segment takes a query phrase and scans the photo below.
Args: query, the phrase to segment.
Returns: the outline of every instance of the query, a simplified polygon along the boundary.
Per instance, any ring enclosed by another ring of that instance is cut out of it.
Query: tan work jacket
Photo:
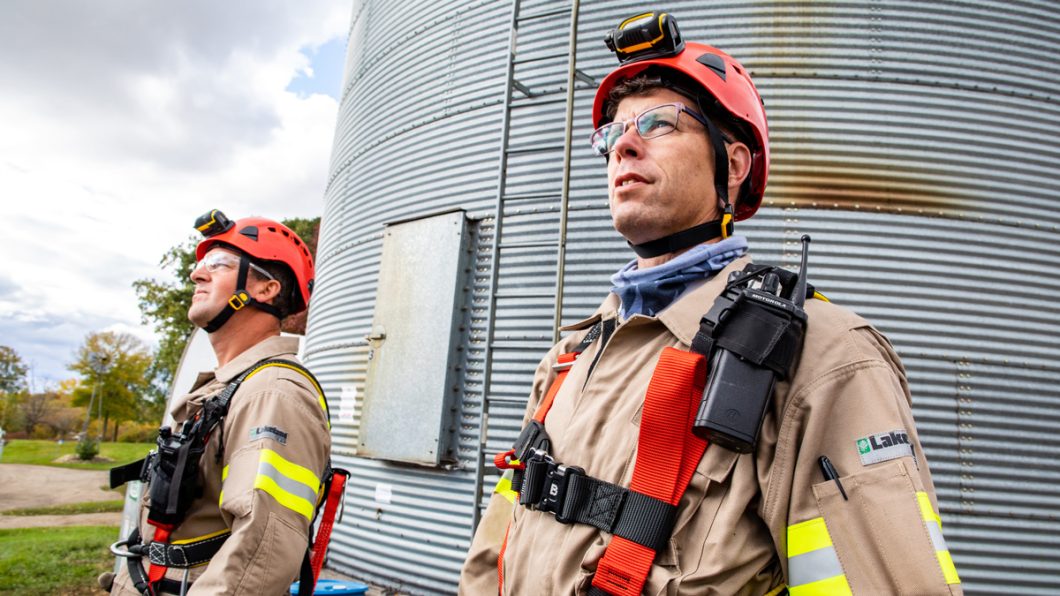
[[[642,593],[649,595],[766,594],[788,584],[791,594],[948,594],[962,591],[942,536],[935,491],[914,423],[905,372],[888,341],[867,322],[846,310],[817,299],[806,304],[809,322],[795,377],[779,384],[765,418],[755,453],[741,455],[716,445],[709,445],[682,499],[669,546],[657,555]],[[595,341],[574,363],[545,420],[553,457],[559,462],[582,467],[589,476],[629,487],[636,456],[640,415],[646,389],[662,349],[670,345],[688,351],[701,319],[723,288],[729,273],[750,262],[745,256],[705,283],[689,290],[656,317],[636,315],[620,323],[606,345]],[[510,521],[505,557],[503,593],[531,596],[585,594],[611,536],[589,525],[558,523],[551,514],[516,506],[500,492],[494,494],[477,530],[461,575],[460,593],[486,596],[498,593],[498,552]],[[538,366],[526,412],[528,420],[553,380],[556,358],[576,346],[595,322],[616,317],[620,300],[612,293],[591,318],[565,328],[575,331],[555,346]],[[848,497],[844,500],[835,481],[825,481],[818,459],[824,454],[833,462]],[[604,350],[590,376],[589,365]]]
[[[319,493],[321,478],[330,454],[330,435],[322,398],[310,380],[297,370],[274,366],[265,368],[245,379],[231,400],[222,433],[214,430],[202,459],[203,495],[193,503],[185,520],[173,531],[169,542],[201,540],[211,536],[231,533],[218,553],[206,565],[190,568],[189,577],[193,583],[188,594],[286,594],[291,583],[296,581],[307,545],[309,528]],[[216,371],[200,373],[191,393],[175,400],[171,410],[175,421],[174,428],[201,410],[206,399],[219,393],[230,382],[262,359],[278,358],[297,363],[298,339],[276,336],[258,343]],[[111,594],[136,595],[124,559]],[[140,532],[146,542],[154,537],[155,528],[147,523],[149,488],[145,486],[141,504]],[[166,578],[181,581],[184,569],[168,568]],[[220,440],[224,441],[222,461],[216,461]],[[141,562],[148,569],[146,556]]]

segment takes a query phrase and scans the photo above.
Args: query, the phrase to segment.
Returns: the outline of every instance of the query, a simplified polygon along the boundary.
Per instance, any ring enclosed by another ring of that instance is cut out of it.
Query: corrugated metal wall
[[[966,590],[971,593],[1048,593],[1060,585],[1060,500],[1054,488],[1060,484],[1060,339],[1058,210],[1060,159],[1060,6],[1053,2],[944,2],[857,1],[668,3],[688,39],[708,41],[732,53],[752,71],[767,106],[775,155],[764,209],[738,229],[749,236],[756,259],[795,266],[799,235],[812,234],[811,279],[833,299],[872,320],[893,340],[909,371],[916,415],[940,494],[945,531]],[[522,1],[515,76],[534,96],[513,95],[505,189],[497,189],[512,1],[438,3],[356,0],[353,9],[345,89],[339,114],[318,259],[318,288],[310,315],[306,355],[341,414],[334,427],[336,461],[354,472],[343,521],[335,534],[331,564],[342,572],[415,593],[452,593],[470,537],[479,485],[487,492],[495,478],[481,456],[507,447],[515,436],[533,368],[550,343],[559,231],[567,56],[567,16],[524,18],[564,4]],[[468,210],[476,251],[467,307],[459,436],[460,464],[447,471],[404,466],[356,457],[355,449],[375,291],[384,223],[456,208]],[[587,149],[591,86],[581,82],[575,95],[574,143],[564,276],[563,321],[571,322],[592,311],[607,289],[609,275],[632,256],[609,225],[604,167]],[[578,68],[598,82],[615,64],[601,42],[603,31],[643,7],[639,2],[580,2],[577,61]],[[491,299],[495,204],[504,195],[496,295]]]

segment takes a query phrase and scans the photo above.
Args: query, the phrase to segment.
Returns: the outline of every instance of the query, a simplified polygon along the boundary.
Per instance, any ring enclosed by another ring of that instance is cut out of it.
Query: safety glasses
[[[208,273],[213,274],[223,270],[237,270],[240,262],[240,257],[227,252],[215,250],[209,253],[201,260],[196,263],[194,270],[204,267]],[[249,262],[249,267],[268,280],[276,279],[269,272],[252,262]]]
[[[601,126],[592,133],[590,140],[592,147],[597,154],[604,156],[612,152],[618,140],[625,132],[628,126],[632,123],[640,136],[644,139],[656,138],[670,133],[677,129],[681,113],[687,113],[704,126],[708,126],[706,119],[701,115],[687,108],[684,104],[678,102],[658,105],[644,111],[627,121],[615,121]]]

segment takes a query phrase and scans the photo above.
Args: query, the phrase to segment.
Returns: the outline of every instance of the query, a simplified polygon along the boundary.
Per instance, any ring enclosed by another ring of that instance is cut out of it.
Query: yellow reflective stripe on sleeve
[[[941,529],[941,518],[935,512],[929,496],[926,492],[917,492],[916,495],[923,520],[930,522],[935,522]]]
[[[852,595],[851,591],[844,575],[837,576],[797,586],[789,586],[789,594],[792,596],[829,596]]]
[[[298,367],[278,362],[271,362],[259,367],[248,374],[244,381],[249,379],[261,370],[270,367],[280,367],[295,371],[302,375],[309,380],[317,392],[318,403],[325,414],[326,419],[329,411],[325,399],[323,390],[314,378],[306,373]],[[330,420],[327,420],[327,427],[331,429]]]
[[[931,503],[930,496],[925,492],[916,492],[918,503],[922,517],[926,524],[938,562],[947,584],[956,584],[961,583],[941,529],[942,524],[941,518],[935,511]]]
[[[506,470],[496,485],[493,492],[502,496],[510,502],[514,504],[519,497],[519,493],[512,488],[512,482],[513,470]]]
[[[818,517],[788,527],[787,539],[788,551],[788,590],[793,595],[850,595],[851,592],[823,517]]]
[[[278,470],[286,477],[305,485],[313,492],[314,498],[320,486],[320,482],[316,475],[310,470],[302,466],[293,463],[287,460],[271,449],[263,449],[260,454],[259,461],[268,463]]]
[[[788,554],[789,558],[822,548],[832,546],[832,542],[824,521],[823,516],[788,527]]]
[[[944,551],[937,551],[936,555],[945,578],[947,584],[957,584],[961,583],[951,556],[948,550]]]
[[[311,521],[314,513],[314,506],[302,497],[289,493],[282,487],[271,477],[263,475],[259,475],[255,480],[254,488],[259,489],[273,497],[281,505],[302,515]]]
[[[280,504],[304,516],[311,521],[315,510],[315,505],[320,486],[319,479],[308,469],[288,461],[274,451],[267,449],[262,449],[259,459],[258,472],[254,482],[254,488],[259,489],[270,495]]]

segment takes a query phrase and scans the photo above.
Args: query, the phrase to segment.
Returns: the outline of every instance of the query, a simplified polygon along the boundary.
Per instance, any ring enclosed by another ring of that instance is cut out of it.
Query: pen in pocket
[[[847,495],[839,479],[839,474],[826,455],[819,456],[818,462],[824,476],[825,480],[835,482],[844,500],[848,500]]]

